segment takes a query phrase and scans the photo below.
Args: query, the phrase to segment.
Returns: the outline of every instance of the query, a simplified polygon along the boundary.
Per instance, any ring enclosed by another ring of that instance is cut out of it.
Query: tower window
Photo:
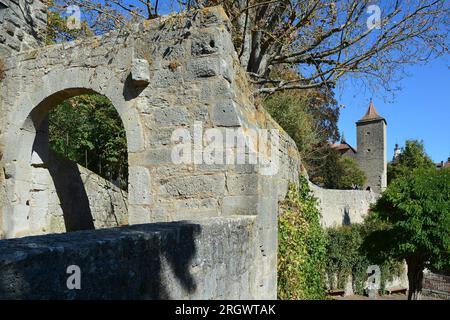
[[[370,135],[371,134],[368,130],[368,132],[366,132],[366,135]]]
[[[367,149],[367,152],[371,152],[371,149]]]

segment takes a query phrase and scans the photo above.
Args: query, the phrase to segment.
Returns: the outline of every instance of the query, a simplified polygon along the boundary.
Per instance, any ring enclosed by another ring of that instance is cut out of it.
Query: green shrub
[[[357,224],[336,228],[332,228],[327,230],[328,243],[327,248],[326,273],[330,282],[331,288],[336,288],[343,289],[350,274],[353,278],[353,289],[356,294],[364,294],[364,284],[368,277],[366,273],[367,267],[371,265],[379,265],[381,274],[381,292],[384,292],[386,282],[390,280],[395,276],[399,276],[403,273],[403,268],[402,264],[391,259],[381,261],[374,259],[365,247],[367,238],[373,231],[383,227],[369,222],[362,224]],[[335,275],[338,281],[335,284]]]
[[[282,211],[279,218],[278,284],[278,298],[291,300],[306,299],[308,300],[325,298],[325,282],[324,280],[326,255],[326,240],[325,233],[320,224],[320,213],[317,206],[317,201],[312,195],[307,181],[304,177],[300,177],[300,183],[299,187],[291,183],[286,198],[281,205]]]

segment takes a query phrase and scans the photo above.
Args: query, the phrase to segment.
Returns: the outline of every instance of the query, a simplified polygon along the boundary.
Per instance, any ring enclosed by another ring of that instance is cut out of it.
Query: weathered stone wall
[[[427,295],[433,296],[444,299],[450,300],[450,274],[444,274],[434,273],[429,270],[425,270],[423,280],[423,293]]]
[[[127,203],[127,193],[91,171],[61,156],[52,155],[48,172],[48,190],[42,190],[44,198],[39,199],[32,204],[42,208],[45,217],[51,221],[43,224],[51,228],[48,230],[44,230],[40,233],[55,233],[86,229],[96,229],[122,226],[128,224]]]
[[[370,206],[378,200],[379,194],[370,191],[350,190],[343,190],[323,189],[311,183],[310,184],[311,189],[315,197],[319,200],[321,215],[321,222],[324,227],[336,227],[344,225],[348,225],[354,223],[362,223],[365,217],[369,212]]]
[[[35,48],[42,43],[47,20],[46,7],[45,0],[0,0],[0,57],[4,57],[16,52]]]
[[[59,235],[52,235],[0,241],[0,299],[257,299],[272,298],[273,294],[258,286],[256,279],[258,270],[256,257],[257,253],[257,230],[254,217],[232,216],[188,222],[159,223],[119,228],[77,232]],[[81,290],[69,290],[66,285],[69,274],[65,272],[70,265],[78,265],[81,271]]]
[[[115,31],[105,36],[51,46],[20,53],[5,59],[6,77],[0,84],[0,151],[4,154],[2,165],[5,175],[4,190],[6,202],[3,206],[3,231],[7,238],[34,234],[33,218],[29,220],[33,186],[42,176],[33,175],[33,170],[45,166],[48,161],[44,125],[48,111],[67,98],[86,93],[99,93],[109,98],[121,117],[127,135],[129,174],[128,215],[130,224],[180,220],[205,217],[236,215],[256,215],[259,253],[256,259],[259,268],[257,284],[276,297],[276,270],[278,201],[284,198],[289,180],[297,181],[301,163],[295,144],[283,131],[279,131],[280,146],[271,148],[274,143],[257,145],[267,160],[274,152],[279,154],[272,173],[267,174],[267,165],[255,164],[238,164],[208,165],[203,163],[175,164],[170,154],[177,143],[171,139],[172,132],[181,128],[193,133],[195,121],[199,121],[204,129],[213,128],[225,133],[226,129],[239,129],[246,138],[250,129],[281,129],[254,100],[245,72],[241,67],[231,40],[229,21],[222,8],[218,7],[169,16],[135,25],[131,31]],[[235,154],[241,147],[237,146],[226,151]]]
[[[32,174],[39,178],[35,182],[31,191],[30,201],[28,205],[30,209],[31,228],[30,233],[35,235],[51,233],[59,233],[78,230],[107,228],[128,225],[127,193],[91,171],[63,157],[51,153],[50,160],[45,167],[32,167]],[[0,198],[0,239],[4,239],[2,213],[3,204],[7,204],[7,199]],[[3,171],[0,171],[0,183],[3,178]],[[0,196],[5,196],[3,191]]]

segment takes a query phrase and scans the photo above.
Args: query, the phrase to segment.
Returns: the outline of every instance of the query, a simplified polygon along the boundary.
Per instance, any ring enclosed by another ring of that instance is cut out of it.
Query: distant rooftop
[[[386,123],[386,121],[383,117],[379,115],[376,109],[372,100],[371,101],[369,107],[366,113],[358,122],[358,123],[363,122],[365,122],[377,120],[384,120]]]
[[[441,161],[443,162],[437,163],[435,164],[437,169],[448,168],[450,168],[450,162],[445,162]]]
[[[356,153],[356,150],[349,144],[343,140],[341,143],[332,144],[331,147],[332,148],[340,152],[341,152],[341,154],[345,153],[346,151],[350,149],[355,153]]]

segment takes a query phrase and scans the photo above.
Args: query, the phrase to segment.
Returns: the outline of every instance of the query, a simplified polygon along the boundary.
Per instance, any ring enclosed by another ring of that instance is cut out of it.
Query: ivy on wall
[[[380,261],[370,253],[372,243],[368,242],[369,236],[372,232],[384,228],[385,226],[369,220],[362,224],[358,224],[325,230],[320,223],[320,213],[317,200],[312,194],[306,178],[300,177],[299,187],[290,182],[287,196],[280,206],[280,214],[278,218],[278,237],[279,241],[278,252],[278,298],[284,300],[314,300],[326,298],[326,278],[331,289],[344,289],[348,276],[352,276],[353,291],[357,294],[364,295],[364,286],[368,276],[366,272],[369,265],[379,265],[381,273],[381,293],[383,293],[387,281],[391,281],[394,276],[400,276],[403,272],[403,264],[391,259],[384,259]]]
[[[327,243],[325,231],[320,224],[320,214],[317,203],[317,199],[312,196],[307,180],[303,177],[300,177],[300,183],[298,187],[294,184],[290,182],[288,193],[285,200],[281,204],[281,210],[278,222],[279,241],[278,262],[278,298],[290,300],[308,299],[322,299],[326,298],[325,281],[326,251]]]

